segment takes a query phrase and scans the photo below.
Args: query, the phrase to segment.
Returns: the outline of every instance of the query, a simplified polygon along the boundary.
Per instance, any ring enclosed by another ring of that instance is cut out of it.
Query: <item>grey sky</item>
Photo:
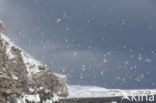
[[[48,64],[52,71],[65,74],[68,76],[69,82],[71,84],[95,85],[109,88],[155,88],[155,71],[156,63],[155,65],[156,57],[156,19],[156,2],[153,0],[86,0],[0,0],[0,17],[6,24],[8,36],[29,53]]]

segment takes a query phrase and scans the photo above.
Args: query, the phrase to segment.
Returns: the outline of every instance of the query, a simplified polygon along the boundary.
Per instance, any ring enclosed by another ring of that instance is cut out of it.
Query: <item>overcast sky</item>
[[[83,0],[0,0],[0,18],[6,26],[8,36],[15,42],[25,50],[36,58],[46,63],[53,72],[61,73],[67,75],[69,84],[93,85],[102,86],[108,88],[125,88],[129,89],[140,88],[155,88],[156,84],[155,74],[156,72],[156,27],[156,0]]]

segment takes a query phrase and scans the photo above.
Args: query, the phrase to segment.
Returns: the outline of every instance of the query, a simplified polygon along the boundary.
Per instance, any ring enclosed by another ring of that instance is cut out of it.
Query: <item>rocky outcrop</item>
[[[47,103],[51,103],[51,102],[56,100],[56,96],[66,96],[68,95],[67,91],[66,82],[66,77],[64,76],[59,76],[52,73],[50,71],[47,67],[47,66],[36,60],[28,54],[26,53],[12,42],[4,35],[1,32],[0,37],[0,103],[42,103],[48,101]]]

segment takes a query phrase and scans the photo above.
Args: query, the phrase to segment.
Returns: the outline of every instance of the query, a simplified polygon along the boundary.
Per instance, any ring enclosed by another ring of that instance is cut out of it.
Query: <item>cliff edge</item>
[[[2,33],[0,33],[0,103],[51,103],[57,100],[57,96],[64,96],[64,97],[68,95],[66,83],[67,79],[65,76],[59,76],[54,74],[50,71],[46,65],[38,61],[31,56],[12,42],[9,38]]]

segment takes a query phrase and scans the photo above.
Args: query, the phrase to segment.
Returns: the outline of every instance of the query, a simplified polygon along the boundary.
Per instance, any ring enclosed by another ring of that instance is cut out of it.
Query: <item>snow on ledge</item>
[[[73,86],[68,86],[68,90],[69,94],[67,98],[81,98],[96,97],[103,97],[107,95],[110,95],[108,90],[104,88],[97,87],[93,86],[85,86],[75,85]]]
[[[62,78],[66,78],[66,75],[55,73],[53,73],[54,75]]]
[[[40,102],[40,98],[38,94],[33,94],[35,95],[26,95],[21,99],[17,99],[17,103],[26,103],[26,99],[27,100],[30,102],[36,103]]]
[[[55,93],[54,95],[55,96],[50,99],[46,99],[46,101],[43,101],[41,100],[39,94],[35,94],[31,95],[32,94],[27,94],[26,96],[25,94],[23,98],[19,98],[17,99],[17,103],[28,103],[25,101],[28,101],[34,103],[40,103],[41,101],[44,103],[52,103],[58,101],[58,97]]]
[[[151,95],[156,95],[156,89],[151,90],[149,89],[128,90],[114,89],[108,89],[100,87],[92,86],[88,86],[72,85],[74,86],[69,85],[68,88],[68,90],[69,94],[67,98],[84,98],[99,97],[115,97],[128,95],[129,96],[142,94]]]

